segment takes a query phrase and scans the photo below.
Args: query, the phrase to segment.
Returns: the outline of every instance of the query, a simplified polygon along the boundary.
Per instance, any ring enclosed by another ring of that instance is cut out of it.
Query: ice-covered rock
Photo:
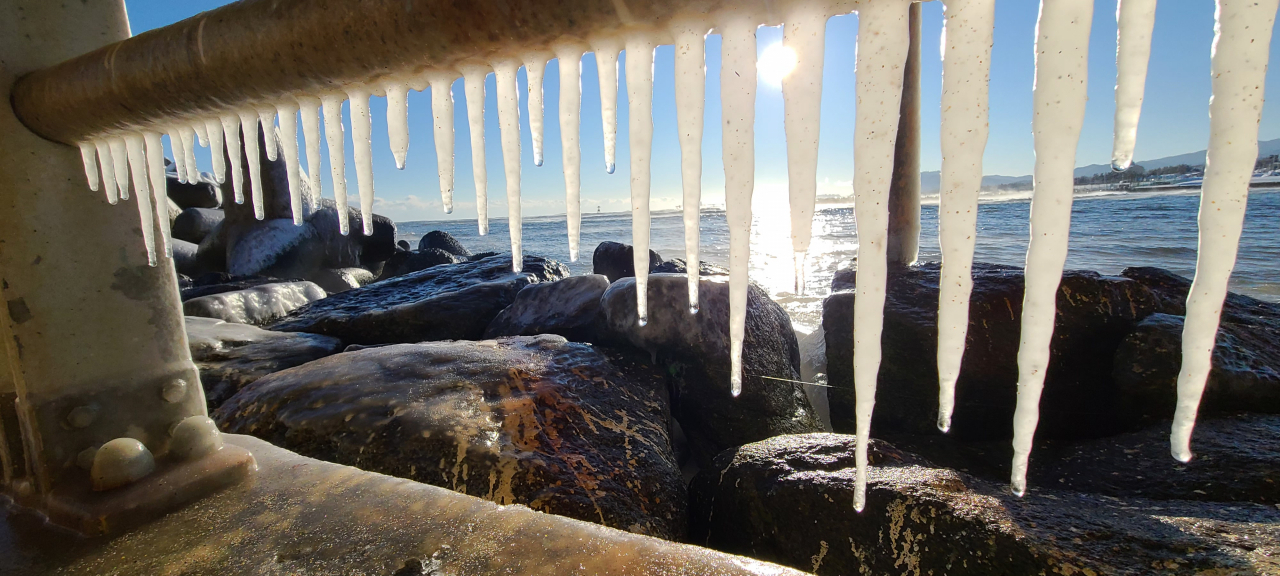
[[[344,344],[336,338],[306,333],[288,333],[268,331],[247,324],[231,323],[211,318],[188,316],[184,319],[192,359],[198,368],[210,412],[242,388],[264,376],[340,352]]]
[[[586,342],[596,342],[604,335],[605,317],[600,302],[602,296],[609,285],[609,280],[603,275],[593,274],[566,278],[554,282],[529,285],[517,294],[514,302],[497,315],[485,331],[485,338],[522,335],[555,334],[563,336],[571,341]]]
[[[327,293],[315,283],[305,281],[264,284],[249,288],[189,299],[183,303],[184,315],[214,318],[229,322],[258,325],[277,319],[306,304],[326,297]]]

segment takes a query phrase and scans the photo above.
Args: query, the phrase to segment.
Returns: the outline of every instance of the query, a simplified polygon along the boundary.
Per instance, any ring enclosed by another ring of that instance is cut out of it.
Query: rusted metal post
[[[904,81],[900,109],[900,115],[895,149],[894,166],[890,189],[887,257],[889,264],[910,265],[918,259],[921,226],[920,221],[920,59],[921,37],[921,7],[919,3],[913,3],[910,8],[910,29],[911,41],[910,50],[904,68]]]

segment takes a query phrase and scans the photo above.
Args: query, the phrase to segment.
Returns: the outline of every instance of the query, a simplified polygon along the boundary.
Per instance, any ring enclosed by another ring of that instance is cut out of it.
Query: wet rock
[[[377,344],[452,339],[479,339],[488,325],[499,312],[513,302],[519,290],[530,284],[557,280],[568,276],[568,269],[557,261],[525,255],[522,273],[512,273],[510,255],[503,254],[465,263],[438,266],[338,294],[298,310],[271,327],[275,330],[311,332],[334,336],[352,344]]]
[[[592,255],[593,273],[607,276],[611,283],[621,278],[636,276],[633,258],[634,251],[632,246],[610,241],[600,242]],[[656,252],[649,250],[649,268],[651,272],[664,261]]]
[[[690,541],[716,549],[780,563],[821,574],[1009,574],[1270,574],[1280,539],[1280,511],[1271,506],[1119,498],[1036,488],[1021,500],[1009,494],[1004,484],[995,484],[925,463],[872,440],[866,507],[860,514],[852,510],[854,475],[854,437],[827,433],[778,437],[727,451],[716,458],[713,467],[703,470],[690,487]]]
[[[563,336],[571,341],[586,342],[597,342],[604,335],[605,317],[600,302],[601,297],[609,286],[607,277],[593,274],[566,278],[558,281],[527,286],[518,293],[513,303],[498,314],[486,329],[484,338],[522,335],[555,334]]]
[[[1131,279],[1145,286],[1153,292],[1159,301],[1158,312],[1184,317],[1186,300],[1191,284],[1191,280],[1164,269],[1152,267],[1131,267],[1123,270],[1121,276]],[[1222,322],[1256,326],[1274,325],[1280,322],[1280,304],[1270,303],[1229,291],[1224,302],[1222,313]]]
[[[264,276],[252,276],[236,277],[228,274],[215,272],[202,274],[194,279],[190,287],[182,288],[180,292],[183,301],[198,297],[255,287],[265,284],[278,283],[281,279]]]
[[[1051,358],[1041,402],[1037,439],[1098,437],[1129,429],[1144,415],[1118,409],[1116,384],[1111,376],[1111,359],[1123,338],[1158,305],[1149,289],[1131,280],[1082,271],[1066,271],[1058,292],[1056,326],[1051,345]],[[965,438],[1007,438],[1012,436],[1012,418],[1016,402],[1017,363],[1023,284],[1021,268],[975,263],[967,344],[956,392],[956,405],[950,434]],[[874,430],[937,434],[936,327],[939,265],[932,263],[891,271],[886,303],[881,363],[873,424]],[[841,290],[824,301],[823,326],[825,332],[831,416],[836,431],[853,432],[852,323],[854,292]],[[833,289],[849,289],[853,273],[838,273]]]
[[[388,260],[379,279],[385,279],[423,270],[439,265],[455,264],[466,260],[438,248],[429,248],[408,252],[398,252]]]
[[[258,325],[277,319],[310,302],[326,298],[327,292],[312,282],[300,281],[263,284],[250,288],[189,299],[183,303],[184,315],[219,319],[228,322]]]
[[[1212,366],[1198,413],[1201,418],[1232,412],[1252,412],[1280,414],[1280,322],[1253,325],[1224,321],[1219,325],[1212,357]],[[1183,317],[1164,314],[1153,314],[1142,321],[1120,344],[1114,356],[1113,376],[1118,387],[1118,401],[1123,410],[1143,416],[1137,424],[1151,424],[1172,419],[1176,404],[1178,375],[1181,368]]]
[[[688,268],[687,263],[683,258],[673,258],[672,259],[663,261],[659,264],[651,267],[650,273],[667,273],[686,274]],[[703,261],[699,261],[699,276],[723,275],[727,276],[729,272],[727,268]]]
[[[334,294],[347,291],[371,283],[375,280],[373,273],[363,268],[353,267],[337,269],[321,269],[312,274],[309,279],[314,282],[330,294]]]
[[[279,277],[307,277],[325,265],[325,255],[318,231],[307,222],[298,227],[291,219],[272,219],[228,230],[227,271],[233,275],[265,275]]]
[[[396,252],[411,251],[411,246],[408,241],[401,239],[396,242],[396,247],[397,245],[398,251]]]
[[[185,324],[192,360],[199,370],[208,406],[211,412],[245,386],[267,375],[343,351],[343,343],[335,338],[315,334],[274,332],[260,329],[250,325],[224,322],[217,319],[187,316]]]
[[[472,256],[472,252],[453,236],[447,232],[436,230],[429,232],[420,239],[418,249],[424,251],[430,249],[440,249],[447,253],[464,258]]]
[[[181,212],[174,221],[171,232],[173,238],[179,239],[198,244],[216,228],[223,220],[225,216],[222,210],[206,208],[189,208]]]
[[[673,410],[696,458],[704,464],[723,449],[782,434],[822,431],[822,427],[802,389],[794,384],[799,378],[799,349],[788,315],[757,286],[749,287],[743,358],[743,388],[737,399],[730,394],[728,282],[725,278],[700,280],[698,314],[690,314],[686,275],[657,274],[649,276],[648,297],[649,322],[643,327],[637,322],[635,279],[623,279],[612,284],[601,299],[611,336],[650,353],[674,378]]]
[[[180,209],[199,208],[215,208],[219,207],[218,196],[218,185],[211,175],[207,173],[201,173],[198,182],[180,182],[175,172],[166,172],[166,192],[169,199],[176,203]]]
[[[438,342],[377,347],[336,355],[257,380],[223,405],[213,416],[227,432],[252,434],[304,455],[441,486],[504,504],[522,503],[534,509],[664,538],[681,538],[686,528],[684,490],[667,437],[665,391],[659,379],[619,370],[596,348],[547,335],[478,342]]]

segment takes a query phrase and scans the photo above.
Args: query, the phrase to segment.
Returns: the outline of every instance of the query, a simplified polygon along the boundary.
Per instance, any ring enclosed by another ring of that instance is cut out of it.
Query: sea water
[[[1073,208],[1067,269],[1085,269],[1113,275],[1130,266],[1157,266],[1190,278],[1194,273],[1196,255],[1198,190],[1178,193],[1111,193],[1077,194]],[[796,294],[789,222],[784,211],[757,210],[753,225],[750,277],[787,310],[797,328],[810,330],[820,325],[823,299],[830,293],[830,283],[836,271],[853,265],[858,246],[853,207],[847,204],[818,204],[813,223],[813,241],[806,263],[804,295]],[[1239,254],[1230,290],[1268,301],[1280,302],[1280,189],[1258,189],[1251,192]],[[564,215],[524,218],[524,253],[559,260],[576,275],[592,273],[591,253],[600,241],[631,242],[630,213],[583,213],[581,236],[582,255],[578,263],[569,262]],[[979,209],[975,262],[1023,266],[1028,242],[1029,200],[1019,198],[1000,201],[984,200]],[[398,238],[406,240],[416,249],[422,235],[435,229],[449,232],[474,252],[510,250],[505,219],[492,219],[489,236],[479,236],[471,220],[397,222]],[[653,212],[650,247],[665,259],[684,258],[683,216],[679,210]],[[729,243],[724,209],[705,207],[701,212],[701,259],[726,267]],[[937,236],[937,205],[926,197],[922,212],[921,262],[940,260]]]

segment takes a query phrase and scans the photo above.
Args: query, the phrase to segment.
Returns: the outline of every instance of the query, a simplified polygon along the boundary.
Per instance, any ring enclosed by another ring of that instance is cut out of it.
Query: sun
[[[798,62],[797,54],[792,48],[785,46],[781,43],[775,43],[765,47],[757,62],[757,69],[760,76],[763,80],[771,84],[778,85],[789,74],[793,71]]]

